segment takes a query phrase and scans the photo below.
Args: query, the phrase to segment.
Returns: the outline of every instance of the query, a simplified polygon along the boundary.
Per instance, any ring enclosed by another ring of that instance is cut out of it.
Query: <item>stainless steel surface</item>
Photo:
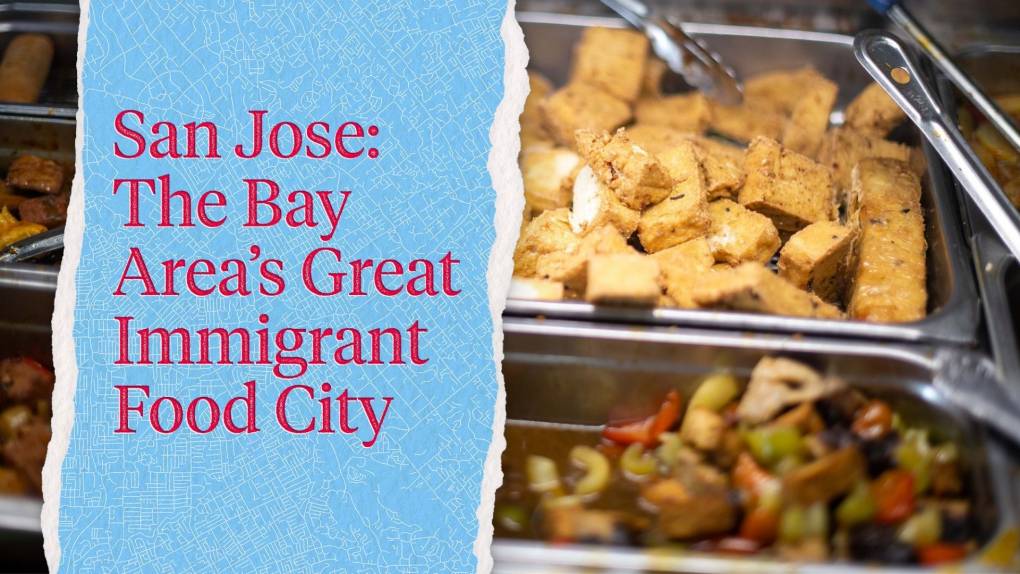
[[[987,117],[1016,149],[1020,151],[1020,132],[1009,117],[976,85],[972,79],[957,66],[938,42],[933,38],[907,9],[898,3],[888,9],[887,16],[914,40],[919,48],[928,55],[940,71]]]
[[[599,307],[576,301],[544,302],[513,299],[507,302],[506,311],[509,315],[580,319],[584,320],[719,328],[912,341],[937,341],[968,345],[976,342],[979,317],[978,300],[970,256],[960,230],[958,207],[952,193],[952,184],[944,167],[932,149],[915,133],[928,159],[922,201],[925,210],[928,266],[929,315],[921,321],[903,324],[884,324],[772,316],[746,313],[664,308],[645,310]],[[852,56],[852,37],[842,35],[721,25],[689,24],[687,28],[690,33],[709,42],[741,77],[776,69],[811,65],[841,86],[836,107],[841,110],[871,79]],[[626,26],[621,19],[584,17],[552,14],[518,13],[530,51],[530,67],[558,83],[565,83],[570,67],[571,49],[585,26]]]
[[[57,272],[54,268],[23,265],[0,266],[0,345],[4,357],[22,355],[30,356],[45,365],[52,366],[51,347],[51,319],[56,286]],[[23,497],[0,496],[0,540],[8,532],[23,532],[36,533],[40,531],[41,499],[27,496]]]
[[[965,194],[961,193],[961,201],[968,220],[973,258],[977,273],[989,342],[1000,379],[1004,381],[1014,401],[1020,401],[1020,291],[1020,264],[995,234],[987,220]],[[956,56],[958,63],[991,95],[1020,93],[1020,76],[1010,72],[1020,69],[1020,46],[995,46],[980,45],[971,47]],[[955,115],[957,103],[955,91],[948,81],[942,81],[939,87],[947,112]]]
[[[969,457],[966,462],[974,495],[980,545],[986,545],[1017,526],[1017,494],[1012,482],[1016,469],[1001,444],[989,436],[927,382],[941,375],[935,349],[897,344],[737,335],[715,332],[679,331],[661,328],[632,329],[580,323],[510,319],[504,321],[504,376],[506,385],[508,426],[520,421],[598,425],[611,418],[650,411],[666,389],[691,390],[696,379],[718,368],[729,368],[744,376],[763,355],[780,354],[802,360],[830,374],[837,375],[894,404],[907,420],[930,426],[947,439],[958,440]],[[496,539],[493,548],[496,572],[544,572],[639,571],[700,573],[815,573],[918,572],[917,568],[901,568],[843,564],[794,565],[776,560],[736,559],[700,554],[577,546],[552,546],[537,542]],[[972,558],[956,571],[989,573],[1013,571],[1008,567],[997,568]]]
[[[56,117],[74,119],[77,109],[77,39],[79,12],[78,5],[66,3],[21,3],[0,4],[0,55],[13,37],[21,33],[34,32],[48,35],[54,41],[54,56],[49,75],[44,86],[38,102],[33,104],[17,104],[0,102],[0,114],[23,115],[45,118]]]
[[[873,31],[859,34],[855,42],[855,52],[861,63],[918,127],[942,158],[1006,245],[1014,255],[1020,256],[1020,216],[971,148],[950,117],[939,103],[935,91],[928,83],[899,40],[889,33]]]
[[[737,105],[743,100],[742,88],[733,70],[722,62],[718,55],[701,42],[686,33],[681,25],[672,23],[655,9],[639,0],[602,0],[603,3],[647,35],[653,50],[673,72],[681,75],[688,84],[711,98],[728,105]]]

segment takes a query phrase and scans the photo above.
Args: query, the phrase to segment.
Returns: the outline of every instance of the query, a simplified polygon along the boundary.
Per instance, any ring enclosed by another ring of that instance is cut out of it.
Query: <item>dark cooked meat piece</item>
[[[31,155],[21,155],[14,159],[11,163],[7,173],[7,184],[13,187],[48,194],[56,194],[60,192],[64,181],[64,172],[61,165],[51,160]]]
[[[729,489],[723,484],[698,480],[689,480],[690,485],[686,485],[680,480],[674,478],[661,480],[643,489],[642,496],[649,502],[658,507],[658,530],[666,537],[672,539],[689,539],[721,534],[729,531],[735,526],[737,518],[736,508]]]
[[[23,221],[42,225],[50,229],[65,224],[70,195],[66,193],[54,195],[47,195],[24,200],[18,206],[20,217]]]
[[[915,562],[915,553],[913,547],[898,540],[897,527],[893,525],[883,525],[868,523],[851,529],[849,533],[848,549],[850,556],[853,560],[865,562],[881,562],[891,564],[909,564]]]
[[[635,542],[635,531],[622,513],[600,510],[588,510],[577,504],[550,508],[543,513],[542,528],[549,540],[580,543],[625,545]]]
[[[792,502],[806,506],[819,502],[828,502],[837,497],[850,491],[864,474],[864,464],[861,456],[855,447],[846,447],[790,471],[782,478],[784,495]]]
[[[31,359],[23,357],[0,359],[0,388],[9,401],[24,402],[39,399],[49,399],[52,395],[55,378],[53,372]]]
[[[36,492],[41,492],[42,468],[45,461],[47,447],[51,437],[49,422],[37,417],[19,427],[14,437],[7,441],[3,446],[3,457],[12,466],[21,472],[30,483]]]
[[[856,411],[867,401],[860,392],[850,388],[844,388],[838,392],[818,400],[815,404],[815,408],[827,426],[843,426],[848,427],[852,424]]]
[[[870,440],[862,441],[860,447],[868,465],[868,471],[871,476],[878,476],[884,472],[896,466],[896,450],[900,443],[900,436],[894,431],[880,438]]]

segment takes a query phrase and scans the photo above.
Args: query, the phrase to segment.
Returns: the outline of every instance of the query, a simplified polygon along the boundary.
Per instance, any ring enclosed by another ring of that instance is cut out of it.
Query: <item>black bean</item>
[[[853,560],[867,562],[879,562],[885,564],[909,564],[916,561],[914,549],[909,545],[898,540],[896,527],[889,525],[865,524],[851,529],[849,533],[848,548],[850,556]]]

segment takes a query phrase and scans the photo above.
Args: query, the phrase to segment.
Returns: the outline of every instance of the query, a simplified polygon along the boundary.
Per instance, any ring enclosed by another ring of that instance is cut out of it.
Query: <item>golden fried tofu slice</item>
[[[573,204],[569,220],[572,230],[579,235],[584,235],[592,230],[608,224],[613,225],[619,232],[628,237],[636,231],[641,216],[640,211],[631,209],[622,203],[615,193],[598,179],[590,166],[585,164],[575,177],[572,194]]]
[[[589,129],[601,131],[611,131],[629,122],[631,118],[631,110],[628,103],[594,86],[578,83],[572,83],[549,95],[540,105],[544,126],[555,141],[567,147],[574,148],[576,144],[574,133],[579,129]]]
[[[539,256],[536,266],[536,275],[540,278],[563,283],[567,289],[577,293],[583,293],[585,289],[588,262],[594,255],[611,254],[628,254],[637,253],[627,242],[626,238],[611,225],[606,224],[593,230],[582,238],[576,245],[572,245],[562,251],[552,252]]]
[[[746,101],[752,102],[756,105],[769,108],[785,114],[791,113],[799,104],[806,90],[816,85],[831,82],[811,66],[797,69],[772,71],[755,75],[746,79],[744,83],[744,96]]]
[[[728,271],[719,271],[705,276],[693,293],[693,299],[699,306],[707,308],[782,315],[833,319],[841,318],[842,314],[838,308],[803,290],[796,287],[758,263],[744,263]]]
[[[708,137],[697,136],[692,139],[695,143],[705,174],[707,191],[710,200],[722,198],[733,198],[744,182],[743,161],[745,153],[743,149],[734,145]]]
[[[532,148],[553,146],[552,136],[544,128],[542,114],[540,110],[541,103],[553,90],[552,84],[544,77],[536,72],[528,70],[530,91],[526,99],[520,119],[521,133],[521,148],[522,152]]]
[[[545,254],[577,249],[580,239],[572,230],[569,221],[570,209],[562,208],[543,212],[527,223],[521,232],[519,240],[514,252],[514,275],[522,277],[534,277],[537,273],[537,265],[539,257]]]
[[[693,142],[685,142],[658,156],[674,182],[672,190],[666,198],[642,212],[637,232],[639,240],[646,252],[653,253],[708,234],[711,224],[708,209],[708,200],[703,171]]]
[[[700,91],[682,94],[672,95],[659,98],[647,98],[639,100],[635,107],[635,116],[638,122],[664,126],[683,131],[701,133],[707,128],[711,120],[711,108],[708,100]]]
[[[531,210],[539,212],[569,206],[571,202],[574,179],[583,165],[578,155],[567,148],[532,148],[521,155],[520,163],[523,179],[525,198]]]
[[[844,192],[850,188],[852,170],[859,161],[868,158],[888,158],[903,161],[911,161],[911,147],[875,137],[847,127],[831,128],[824,140],[818,155],[818,161],[831,169],[836,188]]]
[[[781,140],[785,147],[806,156],[814,158],[819,150],[829,124],[829,118],[837,97],[838,86],[827,79],[820,77],[801,92],[801,98],[796,102],[786,123]]]
[[[599,181],[610,188],[625,206],[638,210],[661,201],[670,193],[673,183],[666,169],[656,157],[631,141],[622,128],[614,134],[589,130],[578,130],[575,135],[579,152],[593,171]]]
[[[571,81],[595,86],[626,102],[634,102],[640,93],[643,85],[645,66],[649,51],[649,42],[644,34],[634,30],[593,27],[585,29],[579,42],[575,45]]]
[[[709,273],[714,264],[714,256],[706,238],[700,237],[649,255],[659,263],[660,271],[660,284],[671,302],[670,306],[685,308],[694,308],[693,292],[704,274]]]
[[[663,125],[639,122],[625,129],[627,137],[635,144],[656,156],[691,139],[695,134],[689,132],[668,127]]]
[[[564,283],[533,278],[513,277],[511,280],[508,297],[510,299],[538,300],[557,301],[564,299]]]
[[[920,201],[920,181],[905,162],[886,159],[865,159],[853,170],[850,209],[851,220],[859,224],[859,235],[854,247],[855,266],[852,278],[848,303],[848,314],[855,319],[880,322],[906,322],[919,320],[925,316],[927,307],[925,222]]]
[[[624,254],[598,255],[591,258],[588,263],[587,283],[584,300],[598,304],[628,305],[637,306],[654,306],[659,300],[661,293],[658,281],[659,273],[659,264],[652,258],[642,254]]]
[[[851,128],[875,137],[884,137],[904,120],[906,116],[902,110],[877,83],[871,83],[848,105],[845,111],[845,125]]]
[[[756,137],[761,136],[777,139],[781,137],[786,124],[786,115],[782,112],[768,106],[755,103],[746,99],[744,103],[734,106],[728,106],[712,102],[711,120],[709,126],[712,131],[734,140],[747,143]]]
[[[826,221],[811,224],[794,234],[781,249],[778,265],[779,275],[795,286],[812,292],[827,302],[838,304],[842,302],[847,280],[849,276],[848,270],[850,250],[855,234],[851,228],[835,222]]]
[[[662,96],[662,81],[668,70],[666,63],[654,55],[650,55],[645,65],[644,76],[642,82],[642,87],[639,98],[657,98]]]
[[[723,199],[709,203],[709,214],[711,221],[708,242],[716,261],[733,265],[748,261],[764,264],[768,262],[779,248],[781,243],[777,229],[768,217],[747,209],[741,205],[730,200]]]
[[[746,207],[769,217],[779,230],[792,233],[811,223],[834,219],[837,214],[834,190],[829,170],[806,156],[784,148],[781,144],[769,138],[759,137],[752,142],[747,151],[744,162],[745,182],[739,193],[739,202]]]

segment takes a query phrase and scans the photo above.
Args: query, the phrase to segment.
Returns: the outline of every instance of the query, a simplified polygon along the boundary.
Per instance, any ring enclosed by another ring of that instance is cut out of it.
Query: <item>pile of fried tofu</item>
[[[631,30],[590,28],[576,46],[569,83],[557,90],[540,75],[530,72],[531,92],[521,117],[521,156],[526,208],[515,258],[511,298],[548,300],[581,299],[595,304],[725,310],[832,319],[843,318],[882,322],[907,322],[924,318],[927,309],[925,220],[921,204],[920,157],[913,148],[885,139],[905,116],[876,84],[864,89],[845,110],[845,124],[835,127],[828,122],[837,99],[838,86],[812,68],[771,72],[746,79],[744,103],[724,107],[695,92],[664,96],[659,87],[666,66],[650,54],[646,36]]]

